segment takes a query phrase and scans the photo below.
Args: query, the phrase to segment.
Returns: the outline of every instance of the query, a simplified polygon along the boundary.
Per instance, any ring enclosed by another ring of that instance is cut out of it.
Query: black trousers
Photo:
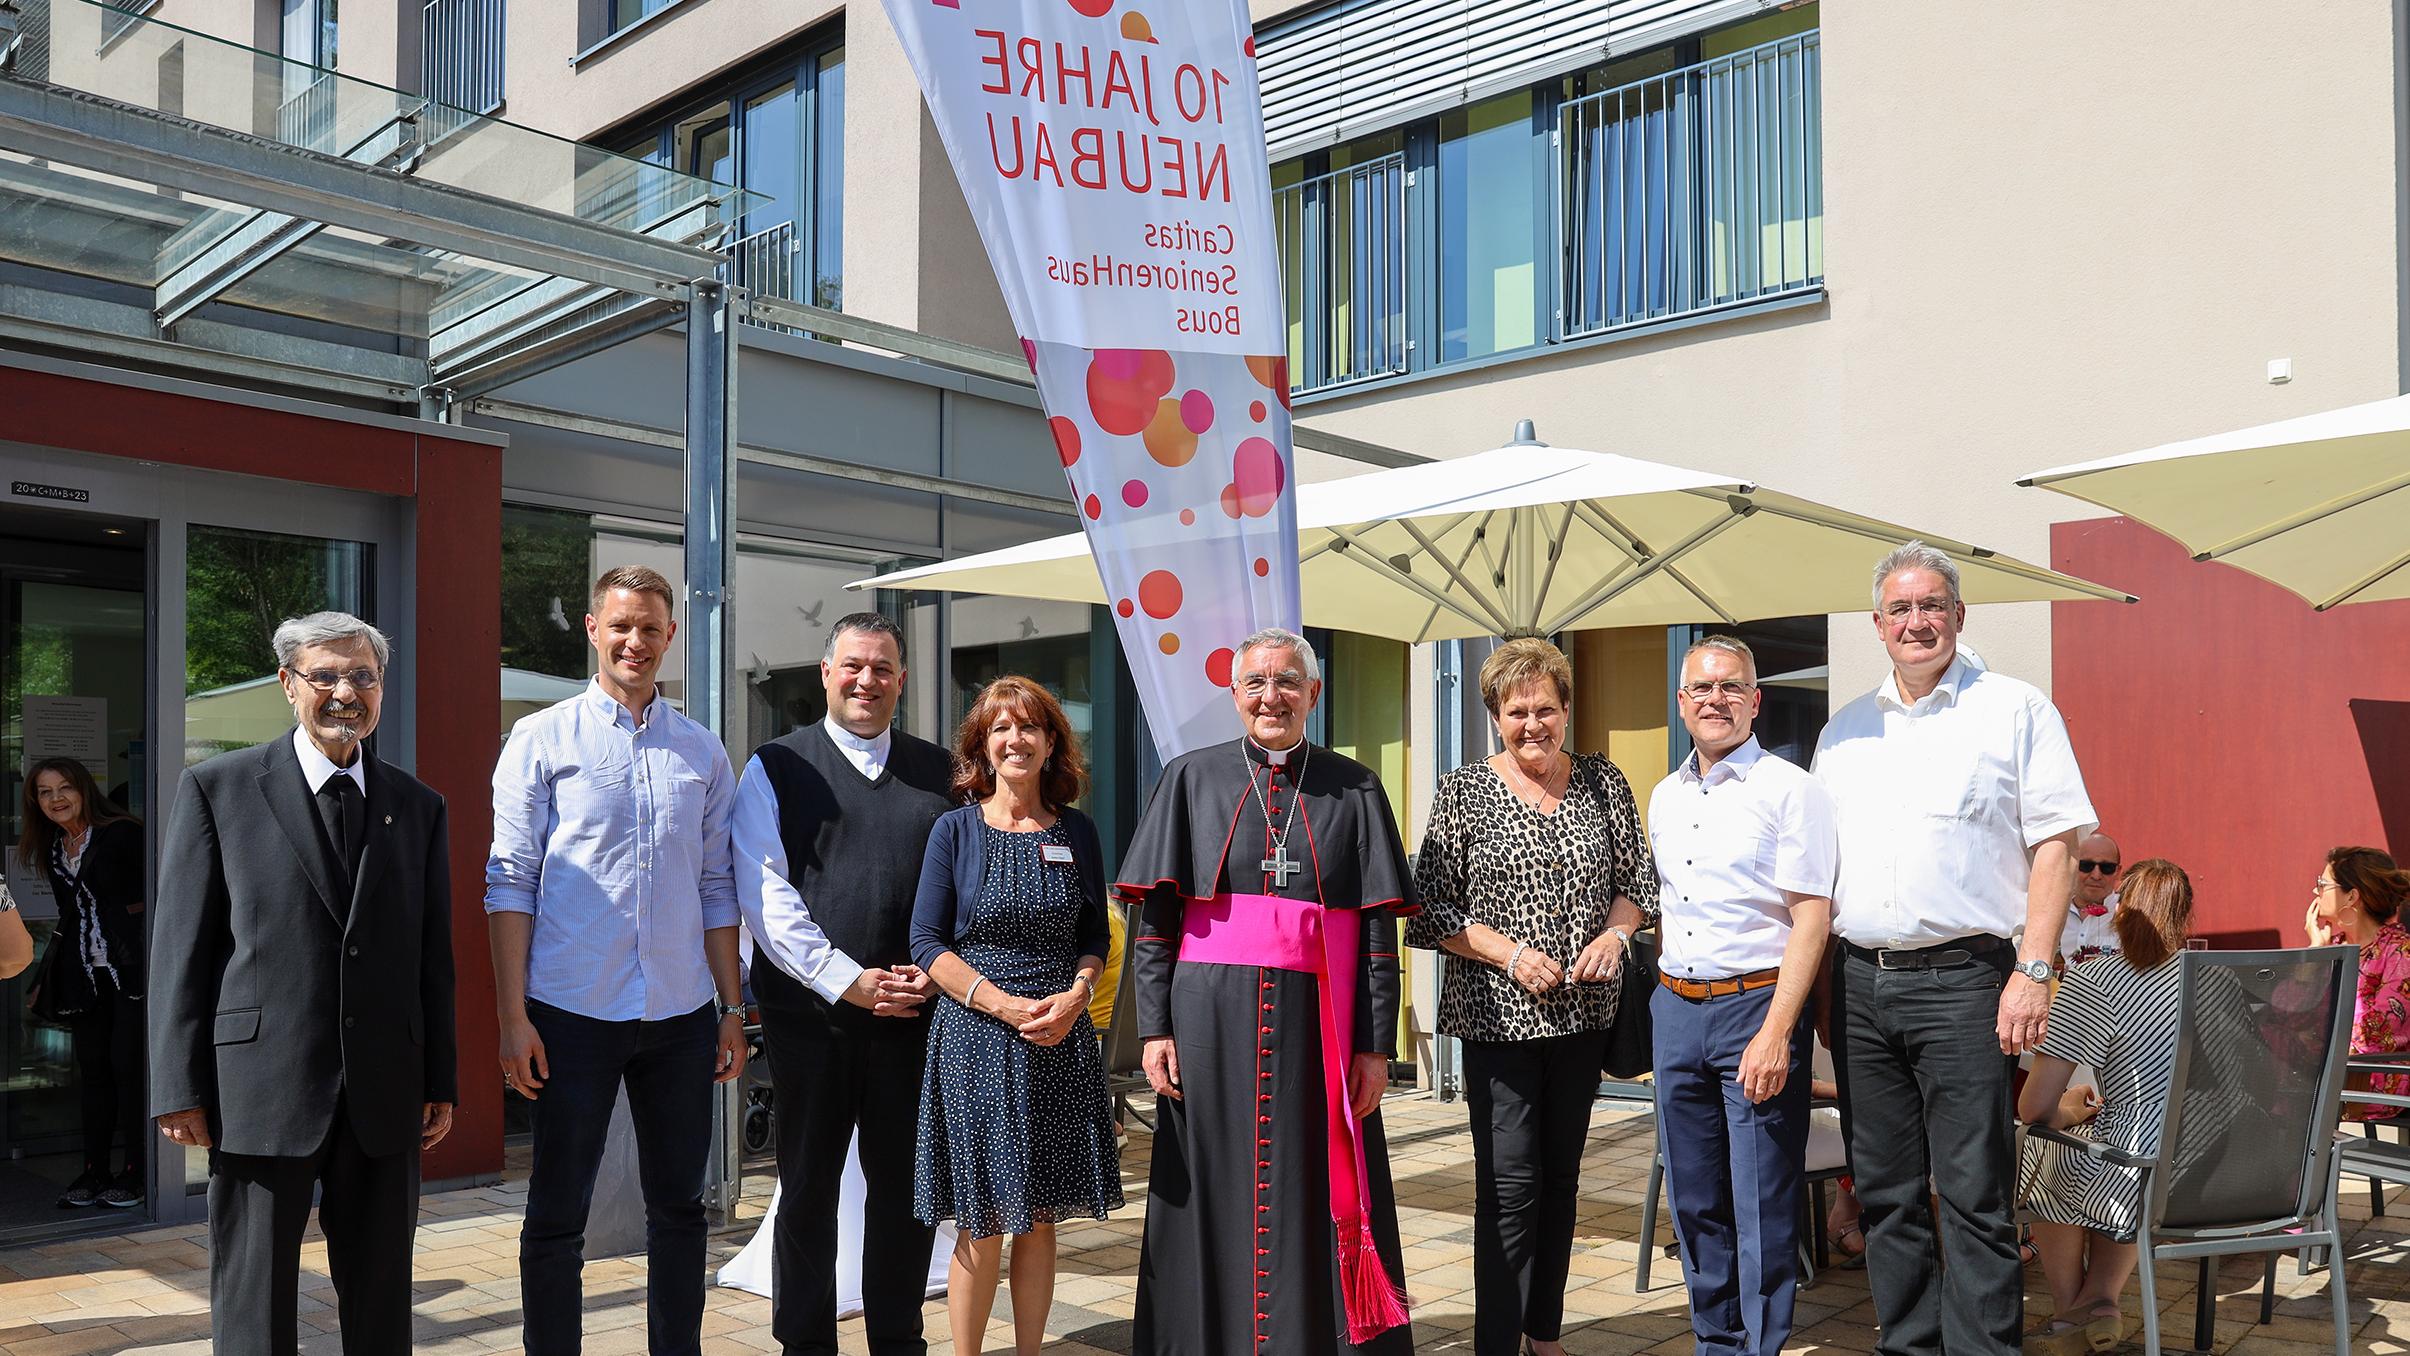
[[[626,1082],[646,1216],[648,1351],[654,1356],[687,1356],[700,1351],[708,1231],[702,1199],[708,1167],[717,1024],[710,1006],[659,1021],[604,1021],[532,1001],[528,1011],[544,1044],[549,1076],[533,1103],[533,1157],[520,1250],[524,1347],[530,1356],[575,1356],[582,1343],[582,1272],[585,1229],[619,1089]]]
[[[69,1020],[79,1087],[84,1170],[112,1176],[112,1139],[123,1137],[126,1169],[141,1169],[149,1130],[145,1110],[145,1014],[140,999],[127,997],[103,978],[90,1005]]]
[[[1952,967],[1886,971],[1845,947],[1836,969],[1835,997],[1843,1028],[1835,1055],[1847,1143],[1863,1214],[1869,1279],[1884,1356],[2014,1356],[2022,1347],[2023,1285],[2014,1215],[2013,1057],[2002,1054],[1997,1037],[1998,1004],[2014,955],[2006,948]],[[1940,1202],[1942,1220],[1935,1221],[1927,1183]],[[1936,1237],[1947,1271],[1937,1275]]]
[[[1545,1341],[1559,1338],[1578,1199],[1580,1167],[1606,1043],[1605,1031],[1517,1041],[1462,1043],[1476,1170],[1474,1249],[1476,1356],[1515,1356],[1525,1336]]]
[[[411,1350],[411,1261],[420,1183],[420,1153],[415,1149],[374,1157],[361,1152],[346,1104],[339,1103],[324,1146],[307,1157],[257,1156],[211,1150],[209,1190],[213,1350],[219,1356],[289,1356],[297,1351],[297,1300],[300,1251],[315,1188],[345,1354],[352,1356],[401,1356]]]
[[[790,1356],[837,1356],[838,1191],[849,1146],[859,1128],[859,1154],[866,1184],[861,1266],[865,1331],[871,1356],[921,1356],[926,1350],[921,1319],[935,1230],[913,1216],[919,1106],[926,1049],[926,1020],[909,1021],[915,1040],[900,1029],[897,1036],[859,1034],[815,1008],[764,1007],[764,1045],[771,1064],[781,1198],[773,1233],[774,1335]]]

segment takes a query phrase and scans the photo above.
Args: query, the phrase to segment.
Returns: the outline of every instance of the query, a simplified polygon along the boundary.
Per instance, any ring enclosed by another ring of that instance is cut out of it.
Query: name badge
[[[1049,843],[1040,847],[1042,861],[1047,863],[1069,865],[1074,862],[1073,851],[1067,846]]]

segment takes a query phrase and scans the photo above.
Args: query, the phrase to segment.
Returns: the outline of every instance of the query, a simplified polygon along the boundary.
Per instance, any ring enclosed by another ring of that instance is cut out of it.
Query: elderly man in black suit
[[[169,1141],[209,1151],[214,1350],[222,1354],[295,1352],[299,1253],[315,1187],[346,1353],[406,1353],[411,1342],[410,1265],[421,1153],[449,1133],[456,1093],[448,844],[444,802],[435,792],[362,748],[377,724],[390,645],[380,631],[347,613],[323,612],[285,621],[273,636],[281,684],[298,717],[293,737],[223,754],[185,772],[171,811],[154,908],[150,1027],[153,1113]]]

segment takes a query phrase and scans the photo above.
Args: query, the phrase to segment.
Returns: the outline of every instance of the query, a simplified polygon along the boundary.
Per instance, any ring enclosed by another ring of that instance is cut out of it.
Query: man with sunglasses
[[[2076,874],[2065,927],[2059,945],[2062,970],[2121,948],[2113,923],[2118,901],[2116,887],[2121,868],[2121,851],[2115,840],[2097,831],[2085,835],[2077,847]]]
[[[295,1350],[298,1261],[315,1190],[345,1353],[407,1353],[411,1339],[411,1262],[422,1154],[450,1131],[456,1094],[450,863],[444,799],[363,747],[377,726],[391,645],[375,627],[346,613],[323,612],[284,621],[272,635],[282,689],[297,718],[292,736],[219,755],[183,773],[165,836],[153,915],[148,996],[152,1109],[167,1140],[208,1155],[213,1349],[230,1354]]]
[[[1812,769],[1833,794],[1841,837],[1833,929],[1841,941],[1833,982],[1835,1049],[1844,1124],[1863,1215],[1881,1356],[2011,1356],[2022,1348],[2023,1285],[2014,1215],[2013,1062],[2046,1032],[2052,964],[2068,910],[2077,841],[2097,825],[2061,716],[2041,691],[1966,660],[1956,642],[1965,620],[1957,567],[1940,551],[1913,541],[1889,553],[1875,569],[1873,623],[1891,662],[1878,687],[1839,708],[1821,734]]]

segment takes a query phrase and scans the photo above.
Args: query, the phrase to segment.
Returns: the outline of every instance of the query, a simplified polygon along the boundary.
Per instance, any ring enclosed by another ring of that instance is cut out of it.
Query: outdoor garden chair
[[[2157,1151],[2143,1156],[2037,1125],[2028,1131],[2141,1173],[2141,1205],[2137,1233],[2145,1352],[2161,1352],[2156,1263],[2185,1257],[2202,1260],[2195,1345],[2210,1348],[2215,1290],[2211,1258],[2227,1255],[2269,1253],[2263,1276],[2261,1322],[2272,1312],[2274,1254],[2298,1247],[2341,1252],[2335,1197],[2338,1163],[2336,1130],[2343,1093],[2357,964],[2356,947],[2181,953],[2175,1063]],[[2333,1266],[2328,1279],[2337,1351],[2348,1350],[2349,1321],[2343,1271]]]

